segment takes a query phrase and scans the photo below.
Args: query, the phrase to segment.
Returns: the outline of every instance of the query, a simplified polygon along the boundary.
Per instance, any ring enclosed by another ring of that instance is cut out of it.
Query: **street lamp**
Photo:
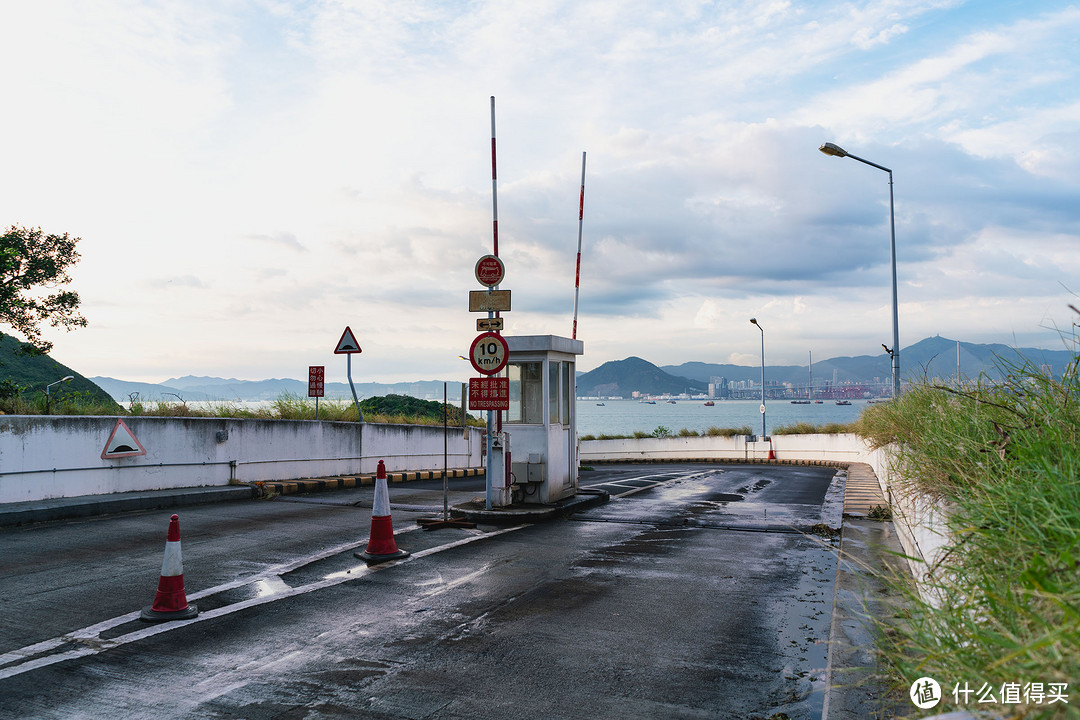
[[[75,377],[70,375],[47,385],[45,390],[46,400],[46,415],[51,414],[51,397],[50,392],[52,386],[65,382],[71,382]]]
[[[765,366],[764,343],[764,332],[762,327],[759,323],[756,318],[751,318],[749,321],[757,327],[761,333],[761,406],[760,408],[762,420],[762,439],[766,438],[765,398]]]
[[[893,339],[893,348],[890,353],[892,362],[893,398],[899,397],[900,389],[900,350],[898,328],[897,280],[893,184],[893,177],[891,169],[877,164],[849,153],[835,144],[827,142],[819,147],[820,152],[835,157],[847,157],[887,172],[889,177],[890,215],[891,249],[892,283]]]

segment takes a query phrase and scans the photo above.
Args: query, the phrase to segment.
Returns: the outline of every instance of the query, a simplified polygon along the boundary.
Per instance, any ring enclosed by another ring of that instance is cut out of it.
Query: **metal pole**
[[[444,493],[443,500],[443,521],[449,520],[448,505],[448,417],[447,384],[444,380],[444,406],[443,410],[444,418],[444,457],[443,480],[443,489]]]
[[[762,418],[762,438],[764,439],[767,435],[766,431],[765,402],[765,365],[764,342],[764,334],[762,326],[758,325],[761,335],[761,384],[762,388],[761,392]]]
[[[893,347],[890,353],[892,361],[893,389],[893,398],[899,397],[900,391],[900,349],[898,327],[897,272],[896,261],[895,224],[893,181],[893,175],[891,169],[852,154],[832,143],[825,143],[818,149],[825,154],[834,157],[848,157],[888,173],[889,179],[890,219],[890,240],[892,287],[893,333]]]
[[[347,376],[350,386],[358,414],[358,421],[362,423],[364,420],[351,374],[351,357],[352,353],[347,353]]]
[[[491,149],[492,183],[493,223],[493,254],[498,258],[498,239],[496,145],[495,96],[491,96],[490,101],[491,123]],[[495,417],[493,411],[488,410],[486,414],[487,425],[486,440],[486,446],[487,468],[485,473],[486,479],[486,495],[485,510],[491,510],[493,506],[493,474],[492,467],[493,437],[495,430]],[[496,317],[496,313],[488,312],[489,319]]]
[[[579,301],[580,275],[583,219],[583,213],[585,189],[586,154],[583,150],[582,157],[582,165],[581,182],[579,206],[579,227],[577,243],[577,255],[575,277],[574,311],[572,333],[572,339],[576,339]]]
[[[898,332],[897,272],[894,211],[893,176],[891,170],[887,170],[889,178],[890,216],[891,250],[892,282],[893,343],[892,364],[893,386],[893,397],[898,399],[900,392],[900,346]]]

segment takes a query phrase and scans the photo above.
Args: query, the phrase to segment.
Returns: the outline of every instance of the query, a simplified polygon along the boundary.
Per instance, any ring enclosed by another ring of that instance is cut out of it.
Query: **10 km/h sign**
[[[505,367],[508,357],[508,347],[506,341],[499,335],[493,332],[487,332],[479,335],[474,339],[470,349],[470,360],[474,368],[480,373],[487,375],[492,375],[497,373]]]

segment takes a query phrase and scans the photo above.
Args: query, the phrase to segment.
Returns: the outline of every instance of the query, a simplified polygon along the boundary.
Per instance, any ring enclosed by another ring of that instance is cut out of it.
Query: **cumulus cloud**
[[[290,375],[322,355],[347,323],[363,336],[365,369],[374,379],[451,372],[475,328],[466,307],[475,259],[493,248],[489,96],[497,96],[499,229],[515,310],[507,316],[513,332],[568,332],[572,308],[582,150],[588,152],[579,324],[589,353],[582,367],[634,354],[662,362],[757,360],[752,314],[769,324],[771,359],[801,363],[808,346],[820,357],[874,353],[890,317],[889,184],[882,171],[816,151],[825,140],[893,170],[902,343],[938,332],[968,340],[1027,338],[1072,297],[1061,284],[1076,275],[1077,111],[1080,101],[1075,53],[1080,11],[1067,5],[874,0],[810,5],[786,2],[480,2],[190,3],[184,11],[140,0],[106,0],[89,10],[74,1],[0,8],[0,62],[27,70],[0,77],[0,91],[20,104],[0,122],[10,142],[0,183],[0,216],[84,237],[77,279],[92,325],[84,331],[49,337],[70,356],[87,358],[86,372],[150,379],[189,373],[244,376],[252,351],[266,351],[262,375]],[[150,274],[139,303],[116,302],[117,258],[136,259]],[[192,339],[178,353],[158,353],[178,336]],[[117,367],[112,349],[123,344],[131,364]]]

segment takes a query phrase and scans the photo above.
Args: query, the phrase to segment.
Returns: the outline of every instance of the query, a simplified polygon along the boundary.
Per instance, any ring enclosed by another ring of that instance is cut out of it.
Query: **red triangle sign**
[[[101,454],[101,459],[110,459],[146,455],[145,449],[127,426],[119,417]]]
[[[361,353],[362,351],[351,329],[347,325],[334,351],[335,354],[342,354]]]

